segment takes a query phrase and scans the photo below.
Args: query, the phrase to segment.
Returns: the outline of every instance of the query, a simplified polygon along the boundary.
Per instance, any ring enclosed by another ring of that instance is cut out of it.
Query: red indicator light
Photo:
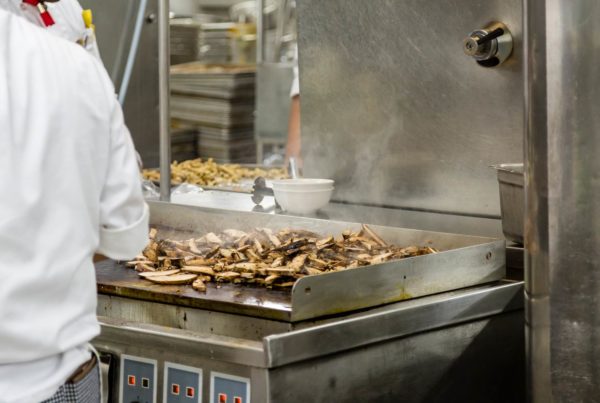
[[[172,384],[171,389],[172,394],[175,395],[179,395],[180,391],[180,385],[176,384]]]
[[[128,385],[131,386],[135,386],[136,384],[136,377],[132,375],[129,375],[128,378]]]
[[[242,398],[240,397],[234,397],[234,403],[242,403]]]
[[[186,390],[186,396],[192,398],[194,397],[195,393],[195,389],[192,387],[187,387]]]
[[[219,399],[219,403],[227,403],[227,395],[222,393],[218,395]]]

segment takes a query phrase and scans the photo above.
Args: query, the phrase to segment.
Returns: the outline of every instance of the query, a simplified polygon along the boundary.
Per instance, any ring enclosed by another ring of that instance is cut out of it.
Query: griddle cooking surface
[[[208,283],[206,292],[198,292],[189,285],[159,285],[139,277],[135,271],[121,264],[111,260],[106,260],[95,264],[98,292],[102,294],[119,296],[170,304],[253,316],[285,321],[289,321],[291,313],[291,295],[289,291],[271,290],[260,287],[243,286],[230,284],[222,284]]]

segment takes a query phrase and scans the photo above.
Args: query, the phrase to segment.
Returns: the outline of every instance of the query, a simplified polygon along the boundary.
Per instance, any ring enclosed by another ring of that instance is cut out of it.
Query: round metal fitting
[[[463,51],[466,55],[475,59],[478,64],[484,67],[494,67],[504,62],[509,57],[512,52],[513,43],[512,36],[506,25],[498,22],[493,22],[484,28],[473,31],[463,40]]]

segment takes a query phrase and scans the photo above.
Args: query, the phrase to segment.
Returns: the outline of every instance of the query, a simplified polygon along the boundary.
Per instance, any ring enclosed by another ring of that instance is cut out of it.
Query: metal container
[[[510,164],[501,164],[493,166],[497,171],[500,193],[500,202],[503,233],[507,239],[523,245],[525,199],[524,190],[524,175],[522,163],[512,163]]]

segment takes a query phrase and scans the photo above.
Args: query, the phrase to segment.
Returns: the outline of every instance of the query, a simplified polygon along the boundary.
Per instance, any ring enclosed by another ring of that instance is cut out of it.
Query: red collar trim
[[[23,0],[23,3],[37,8],[40,14],[41,20],[45,27],[53,26],[55,23],[52,17],[48,11],[46,6],[43,0]]]

